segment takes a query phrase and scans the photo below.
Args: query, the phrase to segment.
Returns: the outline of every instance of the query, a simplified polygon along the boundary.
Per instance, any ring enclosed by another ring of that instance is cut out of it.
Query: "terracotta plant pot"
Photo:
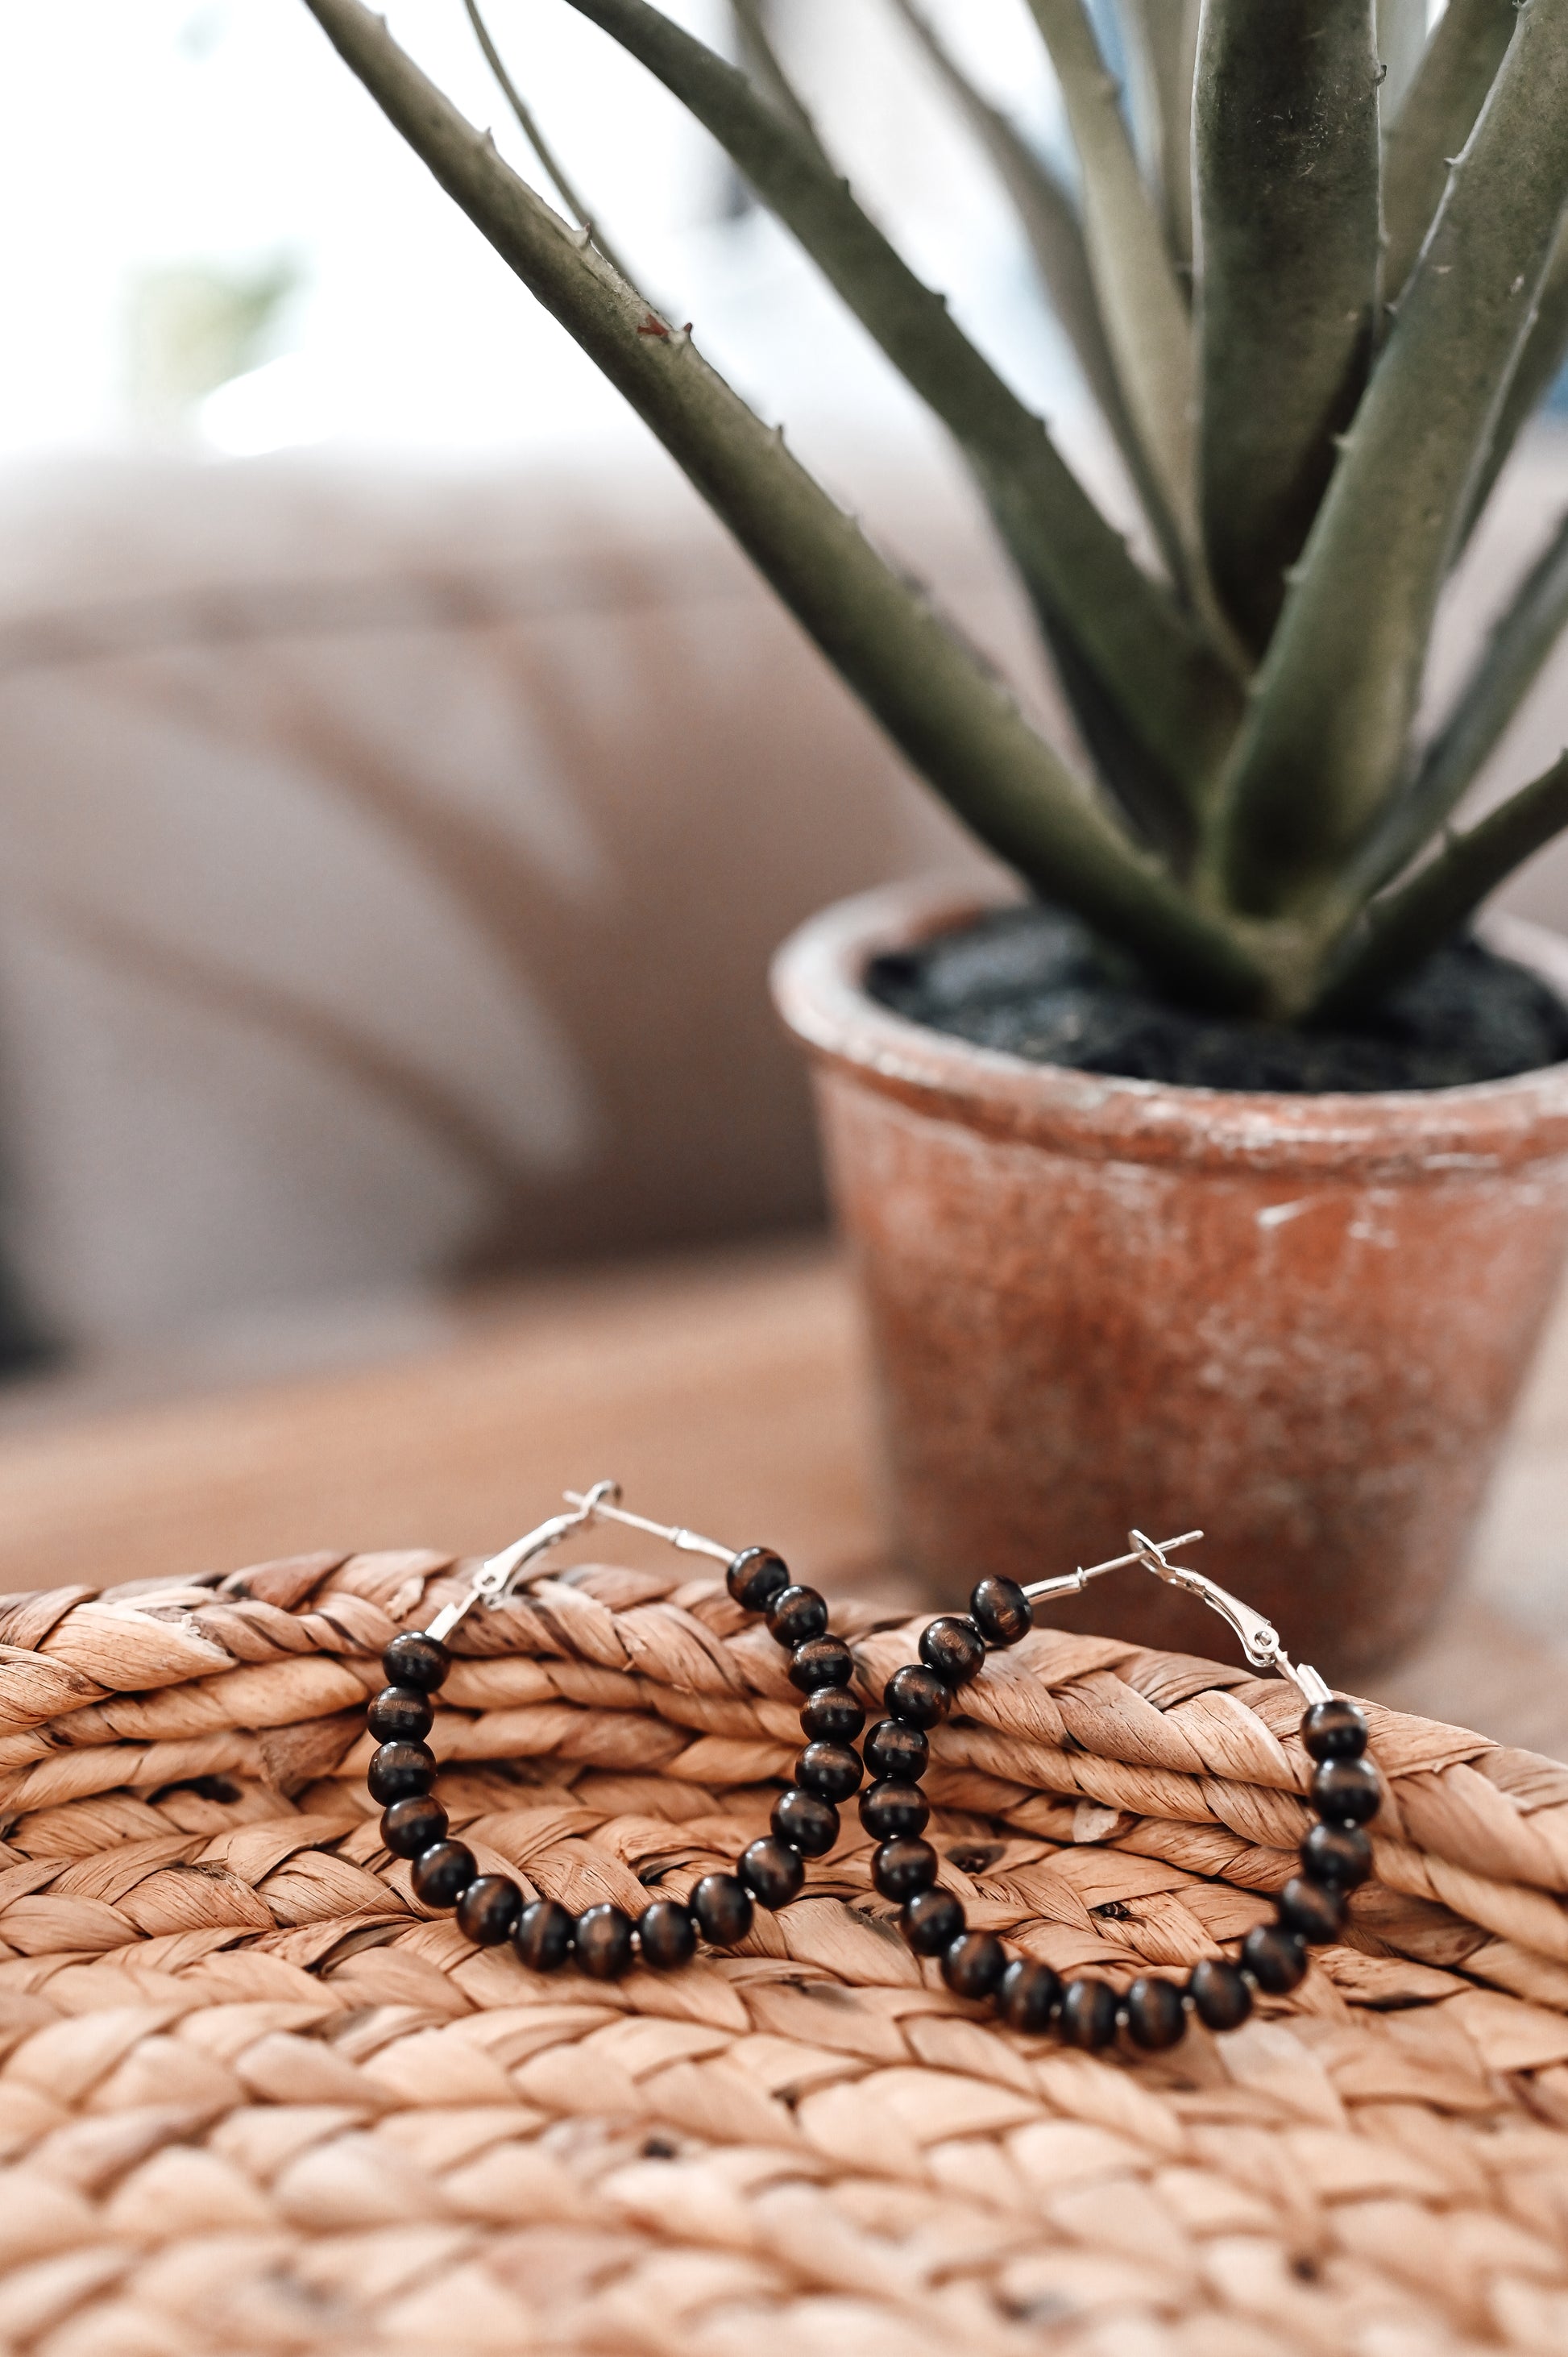
[[[1394,1653],[1427,1624],[1460,1567],[1498,1442],[1559,1277],[1568,1235],[1568,1063],[1495,1082],[1437,1091],[1309,1097],[1184,1088],[1036,1065],[911,1024],[874,1004],[861,985],[869,960],[978,912],[976,892],[900,887],[833,908],[791,938],[774,969],[778,1006],[811,1054],[832,1194],[861,1276],[880,1383],[896,1546],[933,1598],[954,1600],[982,1571],[1036,1579],[1118,1553],[1132,1524],[1157,1536],[1201,1524],[1208,1535],[1190,1559],[1274,1618],[1291,1649],[1340,1680]],[[1060,1617],[1158,1644],[1212,1651],[1216,1629],[1198,1605],[1139,1573],[1101,1582]],[[1568,994],[1568,942],[1515,923],[1501,943]]]

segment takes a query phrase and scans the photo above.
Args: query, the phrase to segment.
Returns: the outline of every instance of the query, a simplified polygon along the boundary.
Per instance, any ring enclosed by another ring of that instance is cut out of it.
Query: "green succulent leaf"
[[[687,333],[657,317],[597,253],[546,205],[398,48],[382,20],[355,0],[305,0],[329,39],[432,174],[653,431],[820,648],[917,769],[968,823],[1040,889],[1055,894],[1118,937],[1137,942],[1148,963],[1179,990],[1224,1004],[1249,1005],[1261,988],[1257,968],[1220,924],[1198,912],[1155,860],[1139,851],[1027,722],[985,666],[890,566],[766,425],[703,360]]]
[[[1528,0],[1487,108],[1458,165],[1337,466],[1262,673],[1224,791],[1223,885],[1233,904],[1262,915],[1316,903],[1400,787],[1437,597],[1550,262],[1568,186],[1568,0]]]
[[[1366,379],[1371,350],[1380,255],[1379,72],[1372,0],[1322,0],[1311,8],[1259,7],[1256,0],[1209,0],[1203,12],[1196,98],[1197,178],[1204,261],[1201,317],[1201,510],[1211,578],[1230,616],[1255,651],[1266,647],[1284,598],[1286,572],[1299,555],[1334,467],[1336,438],[1350,422]]]

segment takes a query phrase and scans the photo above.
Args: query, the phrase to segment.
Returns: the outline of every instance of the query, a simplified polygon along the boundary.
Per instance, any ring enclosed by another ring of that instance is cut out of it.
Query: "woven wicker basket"
[[[744,1950],[661,1978],[533,1980],[506,1951],[478,1952],[414,1902],[364,1796],[362,1706],[383,1641],[455,1592],[443,1559],[409,1555],[288,1560],[209,1583],[0,1598],[0,1741],[8,1838],[0,1869],[1,2346],[56,2357],[186,2357],[199,2352],[631,2351],[711,2357],[951,2357],[954,2350],[1196,2357],[1568,2349],[1568,1770],[1451,1729],[1373,1709],[1373,1746],[1390,1783],[1372,1883],[1298,1994],[1219,2041],[1197,2029],[1171,2057],[1098,2060],[1002,2031],[952,1998],[884,1922],[854,1811],[799,1903],[759,1924]],[[972,1917],[1062,1967],[1185,1966],[1259,1921],[1307,1820],[1292,1692],[1203,1662],[1043,1631],[993,1663],[934,1745],[935,1836]],[[757,1832],[799,1739],[779,1652],[713,1585],[591,1567],[466,1624],[435,1734],[446,1803],[478,1856],[575,1906],[688,1885]],[[841,1609],[869,1690],[912,1651],[911,1635]]]

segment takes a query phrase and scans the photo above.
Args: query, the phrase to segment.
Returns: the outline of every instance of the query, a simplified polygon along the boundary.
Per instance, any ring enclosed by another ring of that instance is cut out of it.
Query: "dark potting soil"
[[[1065,912],[1033,904],[987,913],[912,949],[882,955],[866,971],[868,994],[890,1011],[943,1032],[1041,1063],[1184,1085],[1295,1093],[1431,1089],[1503,1078],[1568,1059],[1568,1006],[1528,970],[1465,938],[1444,949],[1355,1027],[1310,1028],[1217,1017],[1171,1005],[1156,996],[1131,963]]]

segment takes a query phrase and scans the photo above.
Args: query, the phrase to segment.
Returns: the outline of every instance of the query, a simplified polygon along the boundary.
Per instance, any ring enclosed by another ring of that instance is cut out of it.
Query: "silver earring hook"
[[[497,1604],[516,1591],[528,1566],[574,1532],[593,1521],[618,1493],[618,1484],[607,1480],[597,1483],[585,1495],[572,1498],[573,1511],[554,1515],[480,1565],[465,1597],[444,1608],[432,1622],[426,1634],[444,1641],[478,1603]]]
[[[1152,1542],[1135,1529],[1128,1534],[1136,1550],[1135,1559],[1159,1579],[1197,1598],[1226,1620],[1239,1639],[1247,1660],[1254,1667],[1273,1670],[1293,1681],[1308,1705],[1331,1700],[1331,1691],[1314,1667],[1293,1663],[1272,1622],[1205,1575],[1190,1567],[1175,1565],[1168,1561],[1168,1550],[1185,1541]]]
[[[1157,1543],[1135,1529],[1129,1533],[1131,1552],[1075,1572],[1026,1586],[1023,1592],[1033,1602],[1081,1593],[1090,1581],[1114,1570],[1139,1565],[1165,1582],[1195,1596],[1225,1620],[1238,1637],[1248,1662],[1256,1668],[1273,1670],[1293,1681],[1309,1705],[1332,1699],[1331,1691],[1316,1669],[1292,1662],[1274,1627],[1268,1620],[1199,1571],[1170,1562],[1172,1551],[1201,1541],[1204,1533],[1197,1529]]]
[[[621,1508],[619,1484],[604,1479],[585,1492],[565,1491],[568,1512],[555,1515],[481,1564],[463,1598],[443,1609],[425,1633],[444,1641],[477,1604],[497,1604],[515,1593],[533,1576],[529,1567],[570,1534],[601,1519],[648,1533],[683,1551],[692,1552],[728,1564],[736,1551],[683,1527],[662,1525]]]

